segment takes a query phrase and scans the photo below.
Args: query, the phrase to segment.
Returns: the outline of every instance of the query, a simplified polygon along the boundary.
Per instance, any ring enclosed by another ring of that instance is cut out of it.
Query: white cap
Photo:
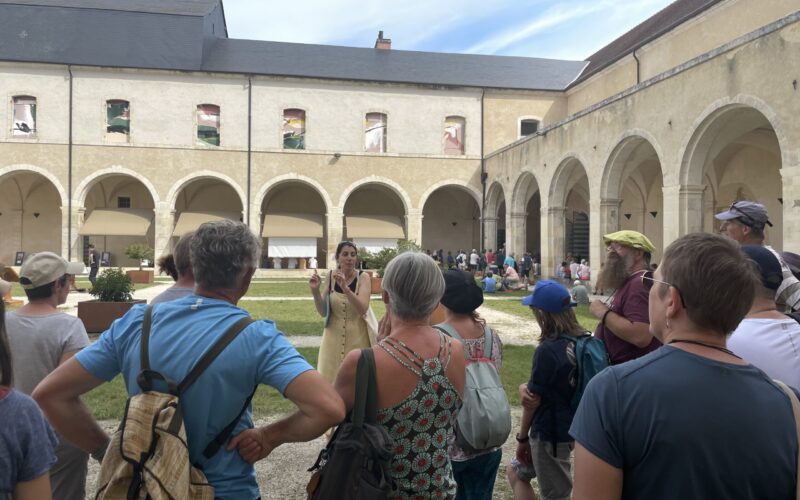
[[[31,289],[46,285],[55,281],[65,274],[69,274],[73,275],[82,273],[84,268],[83,264],[76,262],[69,262],[53,252],[40,252],[30,256],[24,261],[20,271],[20,283],[24,289]]]
[[[574,283],[574,285],[579,285],[581,284],[580,280],[575,280]]]

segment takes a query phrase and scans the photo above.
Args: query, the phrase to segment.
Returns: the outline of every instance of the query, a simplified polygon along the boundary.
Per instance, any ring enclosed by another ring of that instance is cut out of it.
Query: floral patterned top
[[[461,399],[445,374],[451,355],[449,338],[440,333],[440,348],[436,357],[424,359],[404,343],[390,337],[382,341],[379,346],[402,365],[420,377],[418,384],[407,398],[395,406],[378,410],[377,417],[378,423],[385,427],[395,442],[395,453],[390,474],[398,483],[398,500],[437,498],[450,499],[455,498],[457,488],[448,456],[448,443],[452,438],[455,421],[461,405]]]

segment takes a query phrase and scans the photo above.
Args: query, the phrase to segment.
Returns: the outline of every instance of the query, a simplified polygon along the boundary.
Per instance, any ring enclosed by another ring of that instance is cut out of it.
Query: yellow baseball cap
[[[612,243],[616,243],[651,253],[655,252],[655,248],[651,241],[643,234],[632,230],[621,230],[604,236],[604,242],[607,246]]]

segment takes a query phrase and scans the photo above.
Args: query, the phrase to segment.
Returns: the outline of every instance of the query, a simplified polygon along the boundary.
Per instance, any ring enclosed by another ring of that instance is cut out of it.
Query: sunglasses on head
[[[684,309],[686,308],[684,299],[682,293],[678,287],[673,284],[660,280],[653,278],[653,272],[647,271],[641,274],[641,282],[645,290],[649,292],[652,287],[654,283],[660,283],[668,286],[673,288],[677,291],[681,301],[681,304]]]

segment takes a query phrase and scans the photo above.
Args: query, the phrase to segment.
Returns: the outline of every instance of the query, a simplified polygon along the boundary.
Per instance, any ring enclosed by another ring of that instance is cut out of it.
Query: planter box
[[[78,303],[78,317],[83,323],[88,333],[99,333],[108,329],[114,320],[121,317],[125,314],[137,303],[146,303],[146,300],[136,300],[129,302],[100,302],[96,300],[82,301]]]
[[[125,272],[131,279],[132,283],[149,284],[154,282],[154,270],[130,270]]]

